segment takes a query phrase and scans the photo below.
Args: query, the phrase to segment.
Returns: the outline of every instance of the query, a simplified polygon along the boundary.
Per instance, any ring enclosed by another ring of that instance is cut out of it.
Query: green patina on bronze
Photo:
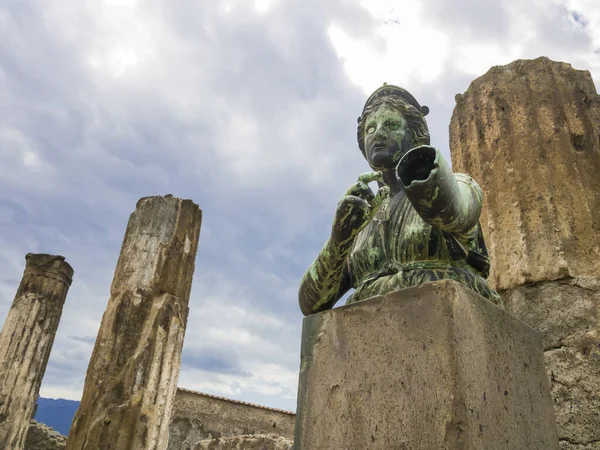
[[[497,303],[501,297],[486,284],[489,267],[489,259],[479,224],[483,194],[477,183],[466,174],[454,174],[439,151],[430,145],[429,131],[424,117],[429,109],[420,105],[410,93],[396,86],[384,85],[370,96],[358,121],[358,145],[373,171],[360,175],[357,182],[348,189],[337,206],[330,237],[302,280],[299,295],[300,308],[305,315],[329,309],[351,288],[355,289],[347,304],[431,281],[450,279],[459,282]],[[375,195],[368,185],[371,181],[377,181],[380,187]]]

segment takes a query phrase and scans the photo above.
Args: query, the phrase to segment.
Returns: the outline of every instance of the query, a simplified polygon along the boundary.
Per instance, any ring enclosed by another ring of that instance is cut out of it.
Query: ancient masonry
[[[201,449],[222,450],[291,450],[293,442],[295,414],[290,412],[251,404],[179,388],[176,394],[170,423],[169,450]],[[54,430],[36,421],[32,420],[25,445],[25,450],[63,450],[66,444],[66,438]]]
[[[35,413],[35,407],[40,387],[62,312],[66,296],[73,277],[73,270],[63,257],[44,254],[27,254],[26,259],[26,266],[23,277],[0,334],[0,448],[6,450],[19,450],[23,448],[31,420]]]
[[[446,280],[401,290],[304,318],[295,444],[295,450],[345,450],[434,449],[457,450],[505,449],[516,450],[557,450],[558,442],[549,385],[544,366],[541,338],[537,332],[473,291],[455,281]]]
[[[168,444],[169,422],[179,374],[182,348],[188,313],[188,305],[201,224],[201,211],[192,201],[167,196],[142,198],[138,203],[136,210],[130,217],[111,288],[111,294],[100,327],[86,377],[82,400],[71,427],[66,448],[70,450],[165,450]]]
[[[196,450],[293,450],[293,445],[292,441],[276,435],[243,435],[217,439],[202,440],[193,448]]]
[[[59,433],[55,430],[45,425],[34,420],[32,420],[30,424],[25,445],[25,450],[63,450],[65,447],[67,438]]]
[[[457,104],[450,125],[451,152],[454,171],[468,172],[484,189],[484,208],[481,220],[492,260],[491,284],[501,293],[507,310],[539,331],[543,335],[546,364],[550,377],[560,440],[562,449],[600,448],[600,101],[589,72],[575,70],[568,64],[540,58],[534,60],[518,60],[506,66],[492,68],[488,73],[473,81],[465,93],[456,97]]]
[[[262,435],[262,442],[272,439],[272,435],[278,435],[276,442],[291,442],[294,436],[295,414],[290,412],[251,404],[178,388],[171,418],[168,450],[177,450],[193,448],[201,442],[206,442],[239,436]],[[249,440],[243,448],[249,450],[256,447],[249,446]]]

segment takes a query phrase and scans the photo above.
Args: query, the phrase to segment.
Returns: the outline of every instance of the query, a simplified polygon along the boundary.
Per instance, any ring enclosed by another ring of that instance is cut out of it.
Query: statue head
[[[386,167],[392,168],[397,164],[402,155],[412,148],[421,145],[429,145],[430,141],[429,132],[425,117],[429,111],[428,106],[421,106],[417,101],[408,91],[396,86],[385,84],[379,88],[367,99],[361,115],[358,119],[357,136],[359,148],[373,169],[377,170]]]

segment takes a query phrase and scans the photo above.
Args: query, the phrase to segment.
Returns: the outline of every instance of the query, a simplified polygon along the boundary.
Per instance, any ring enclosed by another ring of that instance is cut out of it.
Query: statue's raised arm
[[[482,203],[482,192],[477,183],[468,175],[460,174],[454,174],[439,150],[427,145],[412,149],[403,156],[397,167],[397,175],[407,197],[418,214],[427,224],[468,239],[476,230],[481,213]]]
[[[492,301],[499,301],[499,295],[487,286],[485,279],[489,270],[489,259],[479,224],[483,195],[477,183],[467,175],[453,173],[439,151],[430,146],[429,132],[425,118],[429,108],[420,105],[412,95],[400,87],[385,84],[369,97],[358,120],[358,146],[373,171],[360,176],[357,183],[351,186],[339,202],[335,213],[330,237],[302,279],[299,292],[300,309],[306,315],[329,309],[352,287],[356,291],[347,299],[350,303],[430,281],[452,279],[469,287]],[[369,181],[378,181],[380,190],[375,194],[368,186]]]

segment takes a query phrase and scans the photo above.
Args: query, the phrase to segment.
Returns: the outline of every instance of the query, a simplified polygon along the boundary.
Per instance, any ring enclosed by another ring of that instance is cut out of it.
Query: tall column
[[[519,60],[505,66],[495,67],[473,82],[464,94],[458,96],[450,127],[450,141],[454,171],[468,173],[480,183],[484,192],[484,208],[481,220],[492,263],[491,283],[501,293],[507,310],[539,331],[543,337],[546,365],[550,374],[559,435],[562,449],[591,448],[600,441],[600,287],[600,101],[589,72],[576,70],[567,64],[540,58],[533,60]]]
[[[113,280],[108,305],[103,317],[86,376],[82,400],[71,427],[66,448],[70,450],[161,450],[167,447],[169,421],[180,368],[182,346],[188,313],[188,306],[201,223],[201,210],[190,200],[182,200],[168,195],[143,198],[138,203],[135,211],[130,217]]]
[[[30,422],[35,413],[35,407],[40,387],[62,313],[64,303],[73,275],[73,270],[64,257],[45,254],[27,254],[25,272],[0,334],[0,448],[8,450],[23,450]]]

